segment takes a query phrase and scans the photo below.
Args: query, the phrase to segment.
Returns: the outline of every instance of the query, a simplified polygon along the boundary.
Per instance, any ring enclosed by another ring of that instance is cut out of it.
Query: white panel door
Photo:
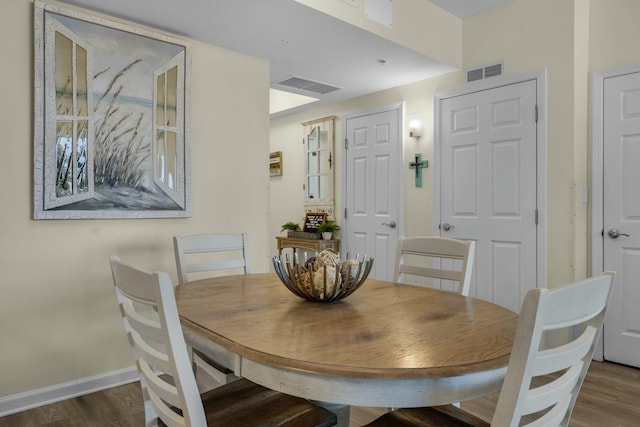
[[[443,99],[440,105],[440,215],[442,236],[476,241],[476,254],[472,285],[470,295],[494,302],[518,312],[526,291],[537,285],[536,242],[537,202],[536,173],[537,141],[536,120],[536,80],[528,81]]]
[[[640,161],[640,72],[604,79],[603,130],[603,230],[604,270],[612,270],[617,272],[604,329],[604,357],[608,360],[633,366],[640,367]]]
[[[400,155],[399,110],[395,109],[346,119],[346,133],[347,147],[345,157],[345,196],[346,220],[342,235],[346,251],[352,254],[366,254],[375,258],[374,265],[370,277],[391,281],[393,275],[400,217],[400,194],[399,169]]]

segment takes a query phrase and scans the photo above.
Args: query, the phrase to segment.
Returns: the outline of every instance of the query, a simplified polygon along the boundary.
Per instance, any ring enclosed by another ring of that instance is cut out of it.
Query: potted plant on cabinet
[[[287,231],[287,235],[289,235],[289,231],[290,232],[300,231],[300,226],[297,222],[289,221],[282,225],[281,230],[281,232]]]
[[[324,221],[317,226],[317,231],[322,234],[322,238],[325,240],[329,240],[332,238],[333,234],[340,230],[340,226],[333,221]]]

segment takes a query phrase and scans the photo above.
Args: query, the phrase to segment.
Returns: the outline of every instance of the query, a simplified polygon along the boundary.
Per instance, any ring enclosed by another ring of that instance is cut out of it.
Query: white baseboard
[[[39,389],[2,398],[0,398],[0,417],[56,402],[102,390],[136,381],[139,379],[138,373],[135,367],[120,370],[56,385]]]

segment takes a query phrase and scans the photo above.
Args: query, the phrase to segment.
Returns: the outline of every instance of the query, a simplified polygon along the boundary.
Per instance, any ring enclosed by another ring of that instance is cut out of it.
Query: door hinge
[[[345,138],[345,150],[349,149],[348,148],[348,140],[349,139]]]
[[[344,219],[347,219],[347,208],[344,208]]]
[[[538,225],[539,216],[539,212],[538,209],[535,209],[535,215],[534,222],[535,220],[535,225]]]
[[[534,110],[535,112],[534,113],[535,121],[537,124],[539,115],[538,105],[536,103]]]

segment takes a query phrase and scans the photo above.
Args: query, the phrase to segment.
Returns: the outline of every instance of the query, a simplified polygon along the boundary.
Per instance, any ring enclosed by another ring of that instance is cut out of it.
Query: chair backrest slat
[[[530,388],[527,394],[524,405],[522,407],[522,414],[525,415],[531,414],[548,408],[563,400],[563,398],[570,394],[580,379],[583,366],[583,362],[579,362],[571,367],[559,377],[547,384],[538,387]]]
[[[458,282],[457,292],[466,296],[469,292],[475,249],[475,242],[434,236],[406,237],[401,236],[398,241],[394,277],[394,282],[402,282],[406,274],[436,279],[450,280]],[[454,270],[445,267],[439,268],[425,264],[430,261],[442,262],[444,260],[457,261],[461,266],[460,270]],[[409,257],[419,257],[417,262],[409,262]]]
[[[165,379],[157,374],[158,370],[150,365],[143,357],[138,360],[138,367],[149,389],[149,393],[159,397],[163,403],[160,405],[155,404],[157,410],[164,406],[182,407],[180,399],[179,393],[176,387]]]
[[[248,251],[248,239],[246,233],[230,234],[208,233],[183,236],[174,236],[174,247],[179,283],[189,282],[188,274],[212,271],[237,269],[246,274],[250,274],[250,267]]]
[[[521,427],[538,427],[557,426],[561,426],[567,415],[569,407],[571,404],[571,395],[567,395],[550,410],[541,417],[530,423],[524,425]]]
[[[133,331],[128,334],[133,350],[151,366],[156,370],[165,372],[170,369],[168,356],[167,356],[166,352],[161,351],[149,344],[141,335],[134,331]]]
[[[562,346],[546,350],[540,351],[535,357],[536,361],[532,362],[532,376],[539,376],[546,375],[550,373],[558,372],[571,366],[572,361],[580,359],[584,357],[591,350],[591,346],[598,330],[592,326],[588,326],[581,335],[580,337]]]
[[[162,342],[164,333],[163,333],[161,325],[158,321],[151,319],[138,313],[131,302],[126,301],[121,303],[121,308],[126,319],[127,324],[131,329],[156,342]]]
[[[218,270],[238,268],[244,268],[245,264],[243,260],[226,260],[228,261],[211,262],[190,264],[186,265],[184,269],[188,273],[192,273]]]
[[[399,274],[407,274],[420,276],[438,279],[457,281],[461,281],[461,272],[454,270],[439,269],[430,267],[426,267],[405,265],[401,265],[399,268]]]

